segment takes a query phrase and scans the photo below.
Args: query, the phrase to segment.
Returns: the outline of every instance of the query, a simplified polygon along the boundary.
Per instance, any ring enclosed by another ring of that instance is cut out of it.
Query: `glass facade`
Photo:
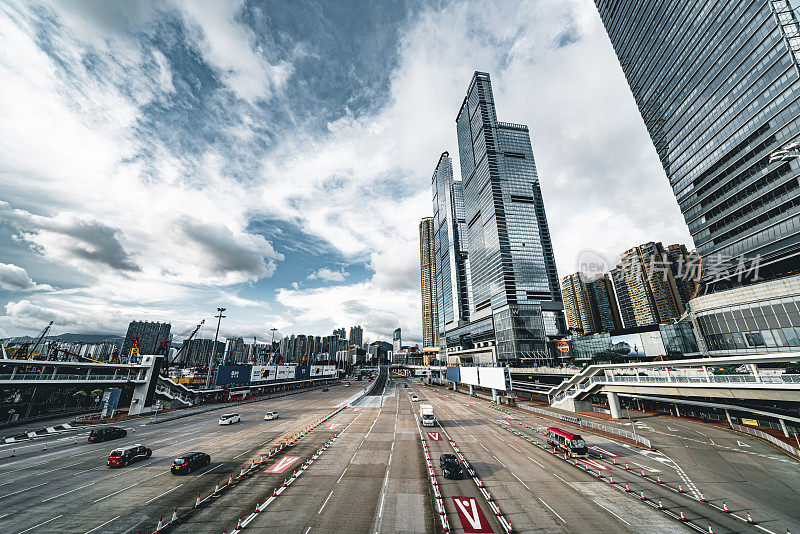
[[[745,353],[759,352],[796,351],[800,349],[800,296],[790,297],[718,308],[697,314],[696,319],[710,354],[738,352]]]
[[[800,131],[800,33],[798,29],[797,0],[755,0],[647,2],[632,0],[596,0],[596,5],[703,262],[703,281],[713,283],[741,275],[742,260],[759,266],[761,276],[781,276],[796,270],[800,252],[800,159],[770,160],[770,153],[796,140]]]
[[[473,321],[493,316],[499,359],[509,359],[547,357],[546,336],[559,335],[565,329],[559,284],[547,222],[527,125],[497,122],[489,74],[476,72],[456,120],[463,188],[464,216],[469,264],[469,314]]]

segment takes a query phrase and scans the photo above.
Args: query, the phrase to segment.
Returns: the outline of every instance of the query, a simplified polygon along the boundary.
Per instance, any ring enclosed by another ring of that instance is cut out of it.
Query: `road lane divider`
[[[282,439],[277,446],[271,447],[266,455],[261,453],[259,459],[252,459],[249,466],[242,466],[239,477],[234,481],[231,473],[229,479],[220,486],[219,481],[215,483],[215,490],[202,499],[202,493],[199,493],[192,507],[187,510],[185,516],[197,510],[207,503],[212,502],[215,497],[219,497],[225,490],[241,483],[249,476],[254,474],[270,460],[294,445],[306,435],[342,411],[346,408],[342,406],[317,419],[312,423],[304,427],[300,430]],[[296,478],[338,437],[340,433],[333,436],[310,458],[303,463],[299,473],[295,470],[290,481],[285,481],[280,490],[273,491],[273,495],[259,507],[258,502],[256,508],[261,511]],[[159,519],[156,529],[152,534],[161,534],[167,531],[181,520],[176,507],[173,511],[171,520],[163,524],[163,514]],[[246,520],[237,522],[237,529],[233,531],[238,533],[256,514],[252,513]]]
[[[442,528],[444,532],[450,532],[450,527],[443,499],[439,489],[438,484],[426,440],[425,439],[416,414],[412,410],[418,430],[418,434],[421,441],[426,464],[426,469],[432,487],[437,510],[442,524]]]
[[[621,490],[613,481],[613,477],[605,478],[601,476],[601,470],[613,470],[613,467],[604,465],[602,461],[608,462],[601,453],[600,461],[576,459],[572,462],[568,461],[566,453],[562,456],[555,450],[551,451],[547,447],[545,440],[539,441],[539,439],[524,432],[519,431],[511,426],[512,422],[506,420],[499,420],[494,422],[500,427],[516,435],[542,450],[550,453],[557,457],[562,458],[569,464],[588,472],[593,468],[597,471],[598,478]],[[752,516],[743,517],[731,512],[724,501],[721,507],[709,502],[700,491],[699,499],[685,492],[680,482],[674,487],[660,480],[659,475],[654,479],[648,476],[643,468],[640,475],[630,470],[626,461],[625,470],[633,475],[658,487],[691,500],[703,503],[727,516],[732,517],[755,527],[764,532],[771,533],[772,531],[754,522],[748,521]],[[695,524],[672,512],[666,507],[659,507],[656,502],[646,499],[642,490],[640,488],[640,501],[643,501],[664,513],[700,532],[706,532],[705,528]],[[541,434],[541,429],[532,427],[523,421],[515,421],[513,422],[537,433]],[[623,492],[632,493],[626,481]],[[615,459],[612,465],[616,465]]]

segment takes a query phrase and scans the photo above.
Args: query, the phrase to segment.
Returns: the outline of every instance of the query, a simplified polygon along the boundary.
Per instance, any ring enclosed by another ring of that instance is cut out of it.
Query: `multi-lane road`
[[[370,532],[442,532],[442,520],[434,496],[441,496],[447,523],[454,532],[503,532],[510,521],[514,532],[708,532],[709,523],[714,532],[800,532],[800,494],[800,469],[797,462],[741,438],[749,452],[722,449],[706,450],[710,441],[729,448],[731,437],[727,431],[694,425],[709,435],[693,442],[682,436],[695,428],[684,421],[665,428],[665,451],[646,451],[584,432],[593,456],[577,466],[543,447],[542,429],[555,423],[522,411],[498,407],[485,400],[395,377],[370,396],[357,399],[361,387],[332,386],[328,392],[311,391],[237,407],[243,422],[219,427],[220,409],[158,424],[139,425],[125,439],[99,444],[86,443],[87,431],[37,440],[9,455],[10,447],[0,445],[0,532],[154,533],[160,515],[167,523],[176,509],[179,522],[168,527],[169,533],[233,532],[240,518],[248,524],[241,532],[353,533]],[[110,449],[137,442],[153,448],[153,458],[113,471],[104,465]],[[483,489],[471,478],[445,480],[437,463],[440,454],[455,452],[454,444],[474,470]],[[168,473],[172,458],[191,449],[210,453],[212,464],[184,477]],[[291,447],[275,455],[241,479],[238,475],[278,443],[305,428],[309,431]],[[438,426],[420,427],[412,392],[434,407]],[[729,490],[737,481],[728,470],[742,469],[738,479],[753,495]],[[423,453],[423,442],[431,457],[437,485],[433,487]],[[652,420],[642,432],[661,433],[661,421]],[[204,498],[230,479],[234,483],[214,497]],[[280,412],[277,421],[262,420],[267,410]],[[337,409],[331,418],[311,429],[309,425]],[[198,493],[206,500],[194,510]],[[747,510],[757,524],[745,523]],[[731,513],[720,511],[724,498]],[[698,501],[700,490],[709,503]],[[774,475],[765,470],[775,462]]]

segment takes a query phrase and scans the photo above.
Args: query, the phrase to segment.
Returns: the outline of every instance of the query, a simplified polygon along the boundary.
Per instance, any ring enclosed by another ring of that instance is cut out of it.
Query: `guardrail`
[[[731,424],[732,429],[766,440],[796,457],[800,456],[800,450],[769,434],[759,430],[736,424]]]
[[[98,375],[76,374],[50,374],[28,373],[9,373],[7,374],[0,374],[0,381],[60,381],[88,381],[111,382],[128,382],[135,381],[142,382],[146,380],[137,376],[133,377],[128,375]]]

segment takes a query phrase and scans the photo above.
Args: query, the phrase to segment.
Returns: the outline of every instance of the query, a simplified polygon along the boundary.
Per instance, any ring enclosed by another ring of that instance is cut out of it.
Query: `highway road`
[[[359,398],[364,383],[353,382],[353,387],[332,386],[328,392],[312,391],[237,407],[244,421],[227,427],[216,424],[222,409],[153,425],[139,426],[124,439],[100,444],[86,444],[86,433],[57,436],[30,442],[11,459],[0,445],[0,528],[3,532],[154,533],[160,515],[166,524],[176,507],[179,521],[166,530],[177,533],[234,533],[239,518],[248,524],[241,532],[331,533],[394,532],[443,532],[434,493],[443,498],[445,515],[452,532],[503,532],[508,520],[516,532],[708,532],[709,523],[714,533],[800,531],[797,504],[798,465],[777,459],[781,455],[749,445],[759,456],[717,447],[709,452],[709,442],[730,448],[732,437],[722,429],[702,428],[704,443],[689,441],[688,432],[698,432],[689,422],[652,420],[639,429],[664,439],[664,449],[648,451],[583,432],[593,456],[577,465],[543,448],[543,429],[556,423],[531,414],[441,388],[423,387],[419,382],[396,377],[383,384],[371,396]],[[115,471],[105,467],[105,458],[114,447],[140,442],[154,449],[154,458]],[[279,442],[340,407],[345,407],[286,449],[238,481],[239,471]],[[454,444],[480,477],[483,492],[474,479],[445,480],[437,462],[440,454],[455,452]],[[200,450],[212,454],[212,465],[184,477],[169,474],[171,458],[188,450]],[[420,403],[411,401],[412,392],[434,407],[439,426],[422,428],[416,415]],[[423,458],[423,441],[430,452],[438,485],[434,490]],[[230,479],[234,484],[193,510],[198,494],[205,497]],[[734,492],[728,466],[741,472],[739,481],[752,493]],[[280,412],[279,420],[263,421],[267,409]],[[757,524],[745,523],[748,510]],[[731,513],[721,511],[723,498]],[[701,489],[709,503],[698,500]]]

